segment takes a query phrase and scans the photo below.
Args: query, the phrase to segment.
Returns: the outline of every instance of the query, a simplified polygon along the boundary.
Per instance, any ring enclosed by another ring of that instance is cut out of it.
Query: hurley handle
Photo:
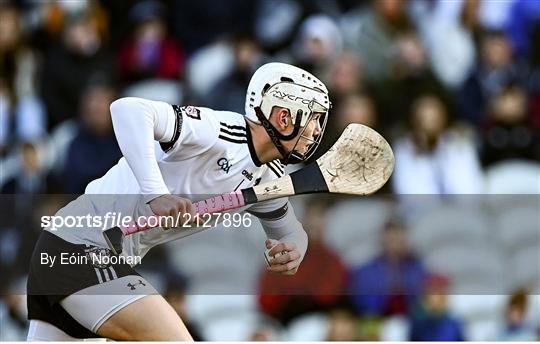
[[[254,201],[248,202],[247,198],[253,198],[249,196],[253,191],[247,192],[245,198],[244,193],[247,190],[239,190],[232,192],[223,194],[193,203],[194,210],[195,214],[200,215],[222,212],[239,208],[252,203]],[[150,221],[145,221],[144,225],[140,225],[140,221],[133,221],[126,226],[119,226],[108,229],[103,232],[103,236],[110,249],[116,254],[121,254],[123,237],[132,234],[149,230],[155,227],[149,225]],[[160,223],[160,221],[155,221],[156,223]]]
[[[222,212],[239,208],[245,206],[246,204],[244,197],[240,189],[239,191],[232,192],[219,195],[193,203],[194,211],[195,215],[201,215]],[[148,221],[144,221],[145,225],[141,226],[138,221],[133,221],[126,226],[119,226],[120,229],[124,235],[128,235],[149,230],[155,227],[148,226]]]

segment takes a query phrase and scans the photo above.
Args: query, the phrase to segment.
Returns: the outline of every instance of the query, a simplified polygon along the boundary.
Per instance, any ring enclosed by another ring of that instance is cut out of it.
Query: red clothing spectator
[[[294,276],[285,276],[264,272],[261,277],[259,302],[262,311],[285,323],[297,316],[311,311],[326,310],[338,305],[342,300],[345,289],[347,272],[345,266],[337,255],[321,243],[311,243],[300,268]]]
[[[119,67],[120,73],[124,81],[131,82],[147,79],[179,79],[183,74],[185,59],[183,50],[177,42],[168,36],[166,26],[164,20],[164,10],[162,4],[156,1],[150,0],[137,4],[130,12],[130,16],[135,25],[132,37],[124,44],[119,53]]]
[[[328,248],[321,240],[321,235],[324,229],[325,203],[312,203],[306,210],[303,222],[309,238],[309,247],[301,266],[295,275],[291,276],[275,275],[266,271],[261,276],[259,291],[259,303],[262,311],[285,324],[297,316],[314,311],[323,311],[344,306],[348,273],[346,267],[338,255]]]
[[[128,41],[121,50],[119,54],[119,68],[123,79],[127,81],[136,81],[148,78],[171,79],[179,79],[183,73],[184,67],[184,55],[182,49],[174,40],[167,38],[157,41],[151,41],[147,42],[134,40]]]

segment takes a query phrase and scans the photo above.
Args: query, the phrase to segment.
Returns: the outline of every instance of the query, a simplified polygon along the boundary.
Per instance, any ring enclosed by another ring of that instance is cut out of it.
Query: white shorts
[[[103,323],[120,310],[130,304],[148,295],[157,294],[157,291],[143,278],[139,276],[125,276],[105,283],[89,287],[67,297],[60,302],[60,305],[79,323],[91,331],[96,333]],[[136,290],[136,294],[123,294],[128,290]]]
[[[92,332],[96,333],[103,324],[112,316],[125,307],[132,303],[149,295],[157,294],[157,292],[150,283],[140,276],[131,275],[119,278],[111,281],[86,288],[61,300],[60,304],[65,311],[80,324]],[[31,320],[31,324],[28,336],[28,340],[36,341],[51,340],[77,340],[51,324],[38,320]],[[126,294],[129,290],[133,294]]]

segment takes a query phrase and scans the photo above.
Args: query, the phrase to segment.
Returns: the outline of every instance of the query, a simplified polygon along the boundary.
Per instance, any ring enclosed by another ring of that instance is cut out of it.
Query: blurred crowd
[[[333,105],[326,133],[316,158],[331,146],[348,123],[363,123],[381,132],[391,142],[397,162],[393,177],[382,192],[389,195],[428,194],[539,193],[540,153],[540,2],[528,0],[371,0],[220,0],[61,1],[0,1],[0,190],[2,220],[0,226],[0,274],[2,295],[19,282],[39,230],[39,215],[52,213],[74,195],[83,193],[88,182],[103,175],[121,156],[112,128],[108,104],[120,96],[137,96],[182,105],[193,105],[244,113],[245,92],[251,75],[263,62],[280,61],[297,65],[319,76],[328,86]],[[460,320],[448,311],[445,295],[451,280],[425,267],[422,258],[404,245],[405,227],[399,220],[391,220],[379,228],[381,252],[357,267],[349,266],[320,239],[326,229],[317,218],[322,216],[324,206],[314,202],[306,204],[305,228],[310,228],[310,250],[294,283],[270,275],[262,277],[260,308],[272,321],[254,333],[252,339],[272,338],[273,321],[285,326],[301,314],[323,310],[328,316],[327,340],[379,339],[380,318],[405,314],[411,340],[466,340]],[[505,326],[498,338],[538,339],[537,327],[525,322],[528,300],[526,289],[516,290],[505,306]],[[11,321],[14,328],[27,326],[14,298],[6,295],[0,302],[0,322]],[[181,309],[186,286],[180,276],[171,282],[170,300]],[[287,298],[282,286],[299,290],[313,286],[315,298]],[[167,252],[158,249],[151,260],[167,259]],[[68,195],[61,199],[37,197],[44,194]]]
[[[349,122],[360,122],[376,128],[392,142],[397,160],[395,177],[389,191],[399,194],[481,193],[485,191],[482,171],[499,162],[511,159],[540,160],[540,4],[526,0],[482,1],[391,0],[369,1],[234,0],[223,4],[216,0],[188,1],[156,0],[112,2],[92,0],[68,1],[29,1],[3,2],[0,8],[1,29],[0,44],[0,155],[3,164],[0,185],[3,193],[82,193],[88,182],[102,175],[120,156],[111,126],[108,105],[117,97],[131,95],[243,113],[246,87],[252,72],[266,61],[283,61],[303,67],[323,79],[329,88],[333,104],[332,116],[321,153],[333,143]]]

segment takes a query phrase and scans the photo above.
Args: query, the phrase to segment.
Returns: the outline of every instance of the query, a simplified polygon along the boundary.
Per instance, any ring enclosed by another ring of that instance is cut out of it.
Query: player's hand
[[[186,216],[190,216],[189,219],[194,219],[194,208],[191,201],[187,199],[178,196],[167,194],[158,197],[149,202],[150,208],[155,215],[160,216],[171,216],[171,219],[176,219],[178,218],[183,219],[184,214],[191,214]],[[166,226],[168,229],[174,225],[171,223],[167,223]]]
[[[301,255],[294,243],[282,243],[273,239],[266,239],[265,244],[267,249],[268,265],[267,270],[271,272],[286,275],[294,275],[297,271],[301,261],[300,262]]]

